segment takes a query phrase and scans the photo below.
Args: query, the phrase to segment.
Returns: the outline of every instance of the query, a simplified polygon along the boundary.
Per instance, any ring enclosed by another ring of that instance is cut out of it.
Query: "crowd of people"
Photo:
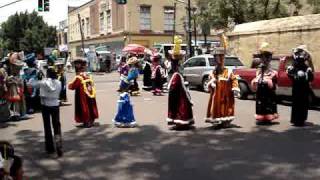
[[[49,56],[48,65],[45,73],[38,69],[35,63],[35,54],[30,54],[23,57],[17,51],[9,54],[7,59],[0,62],[0,108],[1,118],[8,120],[16,120],[29,118],[29,115],[41,109],[43,119],[45,139],[45,149],[48,154],[56,153],[58,157],[63,156],[61,127],[60,120],[60,103],[67,100],[66,89],[75,90],[75,121],[82,124],[85,129],[94,126],[95,121],[99,116],[98,107],[96,101],[96,88],[91,73],[87,73],[88,62],[83,58],[74,58],[73,63],[75,70],[75,78],[67,84],[64,72],[64,64]],[[144,56],[144,64],[142,68],[141,62],[136,55],[132,53],[127,56],[123,56],[119,65],[119,71],[120,75],[118,109],[113,122],[116,127],[126,128],[138,126],[134,114],[134,109],[130,100],[130,96],[141,96],[138,80],[139,75],[143,71],[143,88],[156,96],[163,95],[165,86],[168,91],[168,108],[166,121],[171,130],[182,129],[188,129],[194,125],[195,121],[193,114],[193,103],[181,71],[181,67],[185,54],[180,45],[181,40],[177,37],[173,49],[169,51],[169,69],[164,70],[163,65],[166,64],[159,54],[155,53]],[[227,48],[226,38],[221,34],[222,47],[216,47],[212,53],[217,64],[215,68],[211,73],[208,88],[210,92],[205,121],[217,127],[229,127],[235,118],[235,97],[239,96],[240,90],[238,84],[237,75],[223,65]],[[277,72],[270,68],[273,52],[268,43],[262,43],[258,53],[253,56],[261,62],[256,74],[256,78],[252,80],[252,85],[256,90],[256,109],[255,118],[258,125],[270,124],[279,117],[275,91],[277,87]],[[294,62],[287,70],[287,74],[293,82],[293,98],[291,122],[294,126],[304,126],[308,115],[308,94],[310,90],[310,83],[313,79],[314,67],[313,69],[311,56],[305,46],[299,46],[292,51]],[[13,176],[19,176],[19,171],[22,171],[22,160],[17,156],[10,156],[17,162],[12,164]],[[4,171],[4,162],[7,157],[7,153],[1,151],[0,162],[1,177],[5,172],[11,174],[11,169]],[[27,66],[25,68],[23,60]]]

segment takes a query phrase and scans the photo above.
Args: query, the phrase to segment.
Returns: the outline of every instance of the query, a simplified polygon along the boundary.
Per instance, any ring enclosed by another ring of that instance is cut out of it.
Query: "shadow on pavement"
[[[118,134],[111,134],[112,127],[108,125],[102,125],[89,129],[81,129],[77,128],[63,134],[64,157],[57,160],[46,157],[44,150],[44,139],[40,131],[21,131],[16,134],[20,143],[15,145],[16,151],[25,158],[26,175],[32,180],[79,179],[99,180],[106,179],[146,179],[150,180],[157,179],[183,180],[206,179],[236,180],[249,179],[260,180],[265,179],[282,180],[320,179],[320,159],[320,126],[315,125],[302,128],[296,128],[283,132],[278,132],[262,128],[255,128],[253,132],[248,133],[236,131],[236,129],[215,130],[204,128],[191,131],[181,131],[163,132],[155,126],[142,126],[135,129],[114,129]]]

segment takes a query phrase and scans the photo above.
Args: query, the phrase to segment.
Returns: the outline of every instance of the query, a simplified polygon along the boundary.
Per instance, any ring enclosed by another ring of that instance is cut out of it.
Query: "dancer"
[[[1,61],[0,64],[0,115],[1,113],[0,119],[0,123],[9,119],[10,115],[10,113],[8,105],[7,97],[8,89],[6,83],[8,77],[7,74],[6,69],[4,67],[4,63],[7,61]]]
[[[311,90],[310,87],[310,82],[312,82],[314,77],[313,73],[313,69],[312,58],[305,45],[301,45],[293,50],[293,61],[294,59],[293,65],[288,67],[287,71],[289,78],[293,81],[292,92],[292,100],[291,123],[295,126],[304,126],[308,116],[309,99]]]
[[[185,86],[184,80],[182,76],[179,71],[179,67],[177,63],[176,62],[172,69],[173,73],[173,74],[168,86],[169,93],[168,98],[168,114],[167,121],[168,125],[176,125],[171,128],[173,130],[188,128],[190,128],[190,126],[194,124],[194,121],[192,108],[193,104],[191,100],[191,97],[186,87]],[[185,52],[180,49],[178,43],[176,43],[174,49],[174,50],[168,52],[172,54],[172,61],[178,62],[182,59]]]
[[[35,54],[33,53],[25,56],[25,61],[28,67],[23,70],[24,72],[22,78],[24,82],[24,87],[25,87],[24,91],[26,102],[27,113],[29,114],[33,114],[35,111],[40,110],[40,105],[41,107],[39,93],[39,88],[36,88],[32,86],[30,82],[38,80],[40,78],[42,78],[42,74],[37,67]]]
[[[78,123],[83,123],[84,127],[89,128],[93,126],[94,122],[98,117],[98,109],[96,103],[96,92],[94,83],[92,77],[90,76],[85,72],[86,68],[86,62],[84,59],[80,58],[76,58],[74,61],[76,73],[76,75],[74,79],[70,84],[69,82],[68,88],[71,90],[75,90],[75,121]]]
[[[214,57],[217,63],[217,65],[210,75],[210,82],[208,83],[208,87],[210,91],[210,95],[205,122],[213,124],[214,126],[229,127],[231,123],[235,118],[234,113],[235,115],[235,102],[234,98],[238,96],[240,91],[238,85],[238,81],[236,77],[233,72],[224,66],[224,62],[227,45],[226,38],[222,33],[221,37],[220,37],[224,47],[219,47],[215,49],[214,53]]]
[[[278,119],[279,116],[277,110],[276,95],[275,90],[276,92],[277,80],[277,72],[271,69],[270,64],[271,59],[272,61],[272,51],[268,43],[265,42],[261,44],[259,51],[259,55],[262,63],[260,64],[256,74],[256,78],[252,80],[252,85],[255,90],[256,88],[256,114],[255,116],[257,125],[269,124],[274,120]]]
[[[10,110],[10,119],[14,121],[31,118],[26,113],[26,109],[24,91],[24,85],[23,81],[20,77],[20,70],[21,70],[23,66],[23,62],[19,59],[18,54],[19,53],[12,53],[9,55],[8,70],[7,68],[8,75],[7,82],[6,80],[6,85],[8,90],[8,94],[7,99]]]
[[[120,88],[121,92],[129,92],[131,96],[136,96],[140,95],[139,88],[139,86],[137,80],[139,76],[139,60],[135,57],[133,57],[129,59],[127,63],[129,66],[129,70],[128,75],[127,77],[123,76],[121,77]]]
[[[143,89],[146,90],[150,90],[152,87],[152,81],[151,77],[152,75],[152,71],[150,62],[151,62],[150,54],[146,53],[145,56],[144,60],[145,64],[145,65],[143,69]]]
[[[130,97],[128,93],[127,92],[123,92],[125,93],[120,94],[120,98],[118,101],[118,110],[116,115],[113,121],[116,127],[135,127],[136,125],[136,121],[134,116],[133,109],[132,105],[130,101]]]
[[[163,76],[160,63],[161,59],[161,56],[158,54],[157,54],[152,57],[152,74],[151,78],[152,82],[152,93],[155,95],[162,95],[163,83]]]

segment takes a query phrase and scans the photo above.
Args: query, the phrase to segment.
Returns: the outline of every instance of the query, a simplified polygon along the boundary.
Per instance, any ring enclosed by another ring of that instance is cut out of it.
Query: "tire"
[[[202,90],[207,93],[209,93],[208,85],[209,81],[210,81],[208,77],[204,77],[202,83]]]
[[[239,99],[243,99],[244,100],[248,99],[249,92],[249,88],[248,88],[247,84],[246,84],[243,82],[239,82],[240,94],[240,95]]]

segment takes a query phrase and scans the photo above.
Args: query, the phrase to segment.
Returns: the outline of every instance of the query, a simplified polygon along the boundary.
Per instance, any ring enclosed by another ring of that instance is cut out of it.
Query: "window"
[[[164,30],[167,31],[173,31],[174,29],[174,8],[168,7],[167,6],[164,10]]]
[[[272,59],[270,63],[270,64],[271,69],[278,71],[279,70],[280,60],[278,59]]]
[[[198,66],[203,65],[203,62],[201,62],[202,58],[201,59],[199,58],[193,58],[189,60],[184,64],[184,67],[194,67]],[[204,67],[205,65],[205,60],[203,58],[204,63]]]
[[[196,61],[195,66],[201,67],[205,67],[206,66],[206,62],[205,58],[196,58]]]
[[[86,18],[86,35],[89,36],[90,34],[90,25],[89,18]]]
[[[140,9],[140,30],[151,30],[151,11],[150,13],[151,7],[149,6],[141,6]]]
[[[227,66],[243,66],[242,62],[237,58],[235,57],[225,57],[225,60],[224,65]]]
[[[104,16],[104,12],[101,12],[100,15],[100,32],[104,32],[105,30],[105,25]]]
[[[109,9],[107,12],[107,31],[110,32],[111,32],[112,25],[111,18],[111,12]]]
[[[217,64],[214,58],[208,58],[210,66],[216,66]]]
[[[67,37],[67,33],[64,33],[64,44],[68,44]]]

